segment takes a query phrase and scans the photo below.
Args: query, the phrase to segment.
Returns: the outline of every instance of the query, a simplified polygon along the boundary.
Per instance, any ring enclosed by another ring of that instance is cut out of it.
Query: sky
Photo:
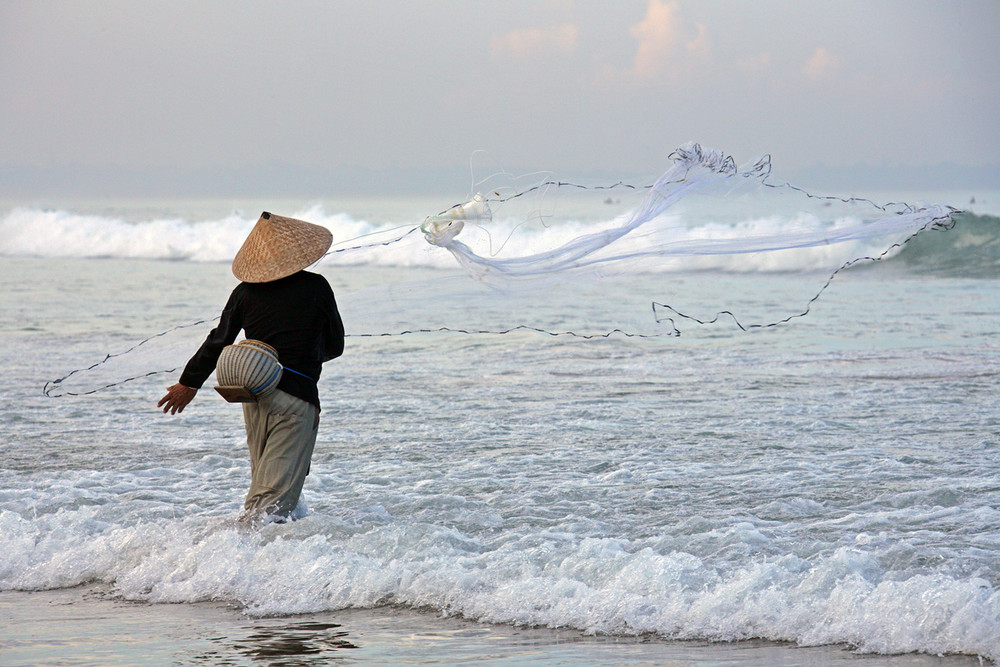
[[[154,180],[165,191],[197,186],[207,190],[301,181],[321,188],[394,187],[407,178],[421,186],[475,169],[551,170],[559,174],[654,174],[666,169],[672,149],[690,140],[728,152],[742,165],[770,153],[776,171],[791,174],[817,167],[865,171],[949,168],[957,174],[1000,173],[1000,0],[756,0],[608,0],[240,1],[82,0],[71,2],[0,0],[0,195],[19,188],[145,188]]]

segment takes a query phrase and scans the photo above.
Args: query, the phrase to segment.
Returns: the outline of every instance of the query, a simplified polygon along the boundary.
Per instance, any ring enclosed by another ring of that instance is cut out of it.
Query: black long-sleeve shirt
[[[301,271],[290,276],[267,283],[240,283],[233,291],[222,313],[218,326],[210,332],[203,344],[187,364],[179,380],[185,386],[200,388],[214,369],[224,347],[233,343],[240,330],[244,330],[247,338],[261,341],[275,347],[280,362],[285,368],[277,388],[319,407],[317,383],[320,376],[322,363],[340,356],[344,348],[344,328],[331,287],[322,275]]]

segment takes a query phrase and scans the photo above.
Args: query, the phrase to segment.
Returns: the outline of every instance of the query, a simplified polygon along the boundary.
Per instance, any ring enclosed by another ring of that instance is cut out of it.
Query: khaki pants
[[[251,467],[251,483],[245,502],[246,514],[263,513],[285,517],[291,513],[297,505],[304,481],[309,471],[319,423],[319,412],[316,406],[280,390],[276,390],[254,403],[244,403],[243,407]]]

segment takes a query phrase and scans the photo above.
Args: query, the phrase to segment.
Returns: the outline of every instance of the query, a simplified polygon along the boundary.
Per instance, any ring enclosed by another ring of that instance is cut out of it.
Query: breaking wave
[[[0,516],[9,551],[0,565],[0,590],[37,590],[103,582],[125,599],[161,603],[185,603],[215,600],[236,603],[256,617],[395,605],[426,608],[485,622],[572,628],[605,635],[657,635],[665,638],[722,641],[763,638],[807,645],[844,644],[872,653],[970,653],[996,659],[1000,651],[994,631],[1000,612],[1000,594],[983,579],[931,574],[904,575],[884,568],[877,556],[850,545],[808,560],[792,554],[748,561],[741,568],[684,552],[631,543],[628,539],[588,538],[534,531],[495,538],[466,534],[459,529],[429,524],[400,525],[385,516],[366,519],[380,525],[360,532],[349,524],[300,522],[307,534],[283,537],[276,532],[246,534],[205,518],[147,522],[133,527],[109,522],[91,507],[28,519],[6,510]],[[772,539],[748,522],[714,530],[725,545],[761,545]],[[214,456],[203,465],[233,467],[234,463]]]
[[[230,262],[257,219],[234,214],[215,220],[193,221],[176,218],[132,222],[113,217],[76,213],[66,210],[43,210],[21,207],[0,216],[0,255],[13,257],[138,259],[201,262]],[[954,228],[944,233],[920,233],[888,262],[915,271],[951,276],[990,277],[1000,274],[1000,217],[962,212],[953,215]],[[449,254],[435,251],[414,234],[406,243],[378,244],[395,239],[417,224],[372,223],[341,212],[330,214],[318,206],[288,214],[323,225],[334,231],[335,248],[351,247],[351,252],[333,254],[326,263],[455,269],[455,261]],[[883,238],[848,241],[848,247],[814,246],[764,253],[726,253],[672,259],[652,265],[649,261],[637,267],[645,271],[705,270],[771,272],[810,270],[850,258],[879,254],[889,245]],[[802,217],[781,215],[756,216],[729,222],[690,222],[679,212],[665,231],[677,235],[676,243],[730,238],[735,235],[751,239],[784,239],[802,233]],[[605,229],[611,220],[570,220],[533,228],[520,225],[519,219],[497,219],[489,231],[490,239],[507,239],[503,249],[505,255],[518,256],[537,248],[551,247]],[[365,247],[355,248],[359,240]]]

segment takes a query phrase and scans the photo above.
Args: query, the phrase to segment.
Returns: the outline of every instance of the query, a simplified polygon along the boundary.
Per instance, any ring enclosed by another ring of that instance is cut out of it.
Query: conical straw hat
[[[309,266],[322,258],[332,244],[332,233],[324,227],[296,219],[279,216],[264,211],[233,260],[232,272],[241,281],[252,283],[270,282],[293,274]]]

